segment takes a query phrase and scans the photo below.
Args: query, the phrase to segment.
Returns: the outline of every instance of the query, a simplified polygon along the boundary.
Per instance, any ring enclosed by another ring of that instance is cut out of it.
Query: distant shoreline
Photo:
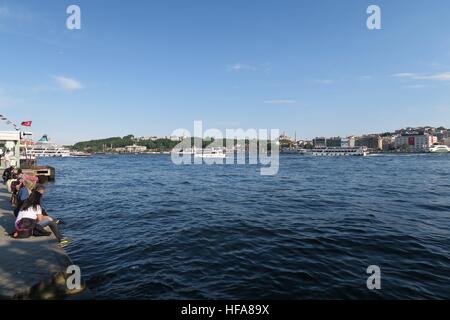
[[[413,152],[391,151],[375,151],[368,154],[373,155],[408,155],[412,155],[417,154],[415,155],[424,154],[450,154],[450,153],[440,152],[428,152],[424,151],[420,152]],[[165,151],[163,152],[144,152],[126,153],[110,152],[92,153],[93,156],[106,155],[171,155],[171,151]],[[300,153],[292,153],[280,152],[280,155],[304,155]]]

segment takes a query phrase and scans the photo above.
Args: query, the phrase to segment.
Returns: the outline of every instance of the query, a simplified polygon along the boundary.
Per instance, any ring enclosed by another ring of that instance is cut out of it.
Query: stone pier
[[[7,235],[13,230],[15,220],[9,200],[10,196],[5,185],[0,182],[0,299],[65,299],[73,296],[81,291],[79,290],[68,290],[66,283],[67,274],[66,273],[67,267],[73,264],[69,257],[59,245],[56,239],[53,235],[49,237],[32,237],[25,239],[13,239]]]

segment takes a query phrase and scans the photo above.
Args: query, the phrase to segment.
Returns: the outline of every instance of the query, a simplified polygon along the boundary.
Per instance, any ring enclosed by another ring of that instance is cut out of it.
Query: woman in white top
[[[26,219],[35,220],[37,225],[42,228],[49,227],[54,234],[61,246],[65,246],[71,241],[68,239],[63,237],[59,230],[57,225],[53,219],[46,217],[42,214],[42,209],[40,204],[41,200],[42,194],[36,191],[33,191],[27,200],[23,204],[21,209],[18,214],[16,221],[16,230],[20,230],[20,227],[22,219]],[[18,237],[18,232],[16,231],[12,237]]]

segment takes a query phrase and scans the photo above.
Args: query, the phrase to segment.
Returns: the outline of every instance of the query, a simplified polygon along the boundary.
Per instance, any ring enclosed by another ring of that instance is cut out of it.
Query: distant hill
[[[129,135],[122,137],[113,137],[102,139],[79,142],[70,147],[74,150],[88,152],[114,152],[116,148],[123,148],[134,145],[145,146],[150,150],[159,151],[170,151],[181,142],[177,139],[175,140],[168,138],[158,138],[154,137],[150,138],[135,138],[134,135]],[[199,140],[203,148],[204,148],[216,140],[213,138],[204,138],[203,140],[200,138],[191,138],[191,144],[194,145],[194,140]],[[250,141],[246,140],[239,140],[223,139],[223,145],[235,145],[239,143],[247,145]]]
[[[170,139],[166,138],[150,139],[137,139],[132,135],[128,135],[123,137],[113,137],[102,139],[79,142],[73,145],[73,150],[92,152],[100,152],[111,151],[117,148],[123,148],[135,144],[141,146],[145,146],[149,149],[157,149],[163,151],[170,150],[177,145],[180,141],[174,141]]]

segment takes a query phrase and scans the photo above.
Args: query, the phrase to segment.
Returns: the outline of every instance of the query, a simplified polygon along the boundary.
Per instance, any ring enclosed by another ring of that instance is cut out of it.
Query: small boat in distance
[[[200,153],[196,153],[195,152],[194,157],[199,158],[219,158],[223,159],[226,158],[226,154],[222,148],[213,148],[209,149],[202,149]]]
[[[70,157],[74,157],[81,158],[90,157],[93,155],[91,154],[86,152],[76,151],[75,151],[70,153]]]
[[[434,153],[446,153],[450,152],[450,148],[446,145],[434,145],[429,148],[429,152]]]

